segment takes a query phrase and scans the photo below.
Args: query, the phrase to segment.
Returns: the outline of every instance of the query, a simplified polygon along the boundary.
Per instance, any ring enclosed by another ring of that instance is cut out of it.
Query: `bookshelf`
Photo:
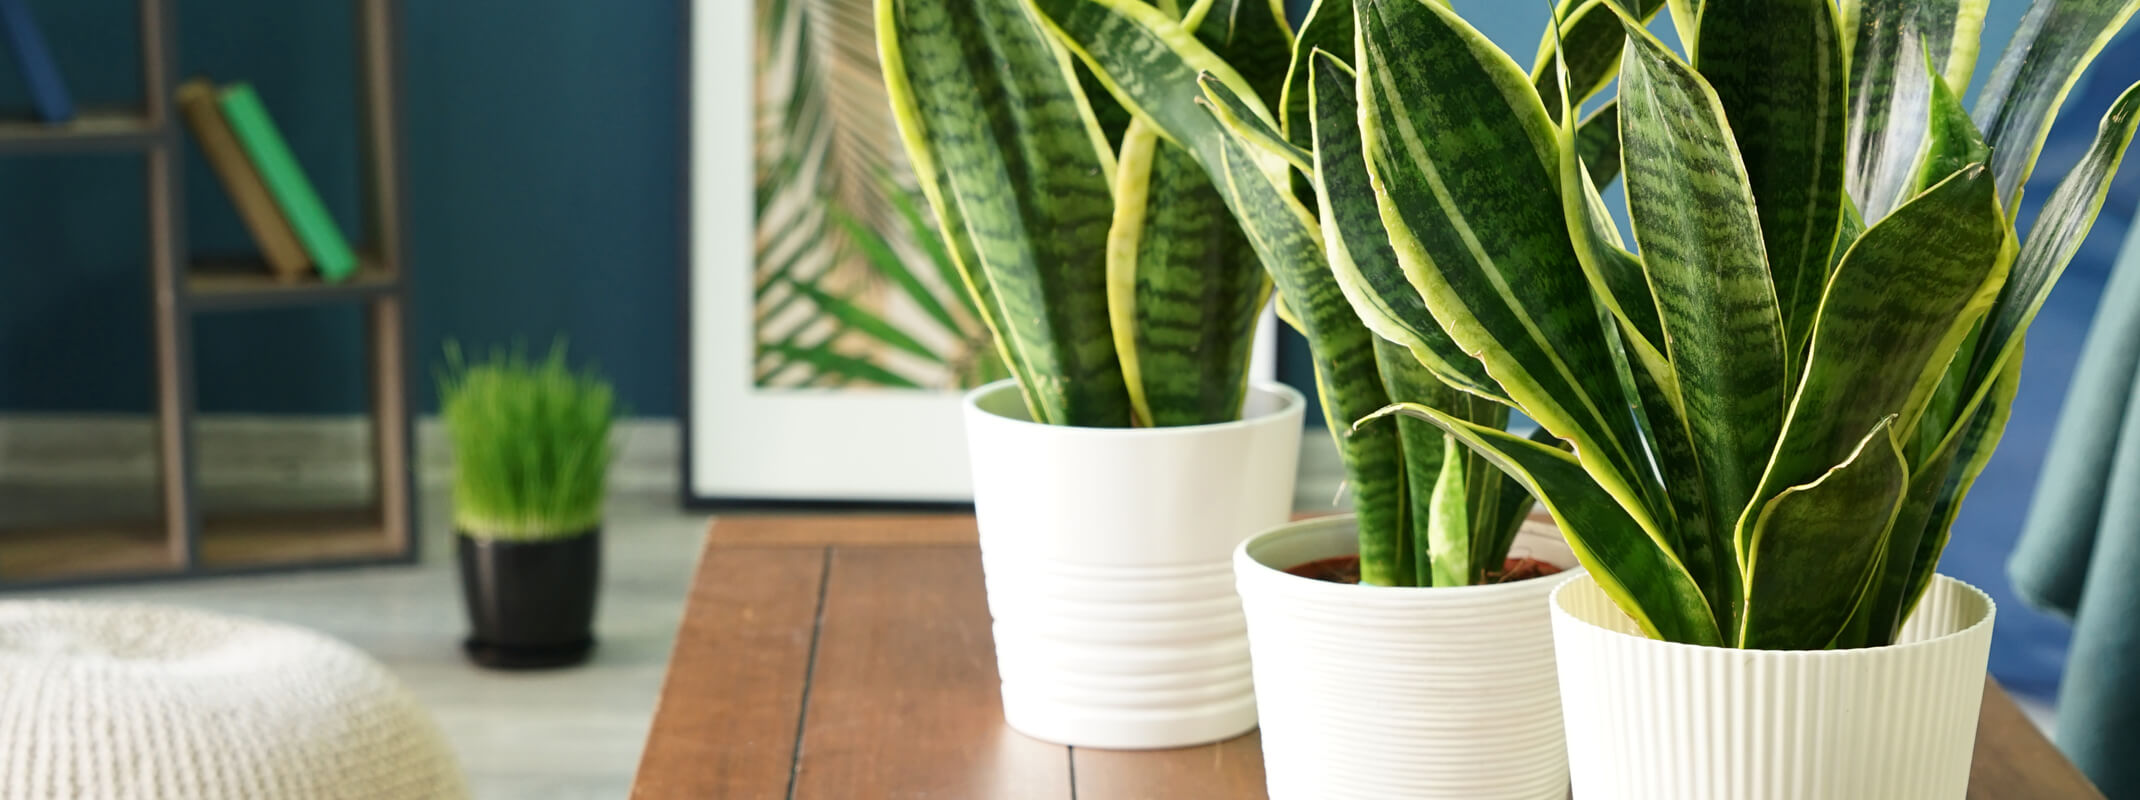
[[[356,41],[362,227],[352,242],[361,254],[359,271],[341,283],[279,279],[256,259],[194,258],[186,239],[183,165],[191,140],[172,100],[179,78],[174,0],[139,0],[144,98],[140,109],[88,108],[66,124],[0,120],[0,157],[87,152],[139,152],[145,156],[154,350],[158,514],[152,519],[0,529],[0,590],[77,584],[410,562],[416,558],[408,371],[405,339],[408,290],[404,260],[399,146],[397,0],[352,0]],[[373,476],[369,502],[348,508],[208,514],[200,502],[191,326],[196,316],[232,310],[348,304],[363,307]]]

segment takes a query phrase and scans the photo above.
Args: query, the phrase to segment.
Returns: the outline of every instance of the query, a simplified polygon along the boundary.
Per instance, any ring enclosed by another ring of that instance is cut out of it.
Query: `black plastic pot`
[[[481,666],[500,669],[536,669],[569,666],[583,662],[594,647],[592,628],[600,570],[600,528],[574,537],[543,541],[511,541],[476,538],[461,531],[456,537],[462,588],[473,631],[463,646],[470,658]]]

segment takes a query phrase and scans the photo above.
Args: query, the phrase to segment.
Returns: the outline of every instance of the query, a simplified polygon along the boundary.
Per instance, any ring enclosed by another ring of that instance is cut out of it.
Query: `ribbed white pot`
[[[1350,515],[1299,522],[1273,530],[1245,543],[1235,554],[1235,573],[1247,617],[1260,710],[1267,785],[1272,800],[1561,800],[1567,793],[1567,769],[1546,599],[1570,574],[1580,574],[1564,542],[1528,531],[1520,535],[1514,552],[1571,569],[1555,576],[1499,585],[1451,588],[1399,588],[1337,584],[1290,575],[1284,569],[1325,558],[1357,554],[1356,520]]]
[[[1239,422],[1183,427],[1123,429],[1079,428],[1031,423],[1015,384],[1003,380],[967,394],[965,412],[981,547],[1007,723],[1033,738],[1074,746],[1131,749],[1181,747],[1229,738],[1255,727],[1256,714],[1243,621],[1231,578],[1230,555],[1240,541],[1289,520],[1298,461],[1304,400],[1282,384],[1253,386]]]
[[[1881,800],[1956,800],[1965,797],[1995,610],[1988,595],[1960,581],[1939,575],[1893,646],[1835,651],[1753,651],[1669,643],[1646,638],[1589,577],[1569,582],[1553,595],[1552,612],[1575,795],[1583,800],[1800,800],[1807,798],[1877,798]]]

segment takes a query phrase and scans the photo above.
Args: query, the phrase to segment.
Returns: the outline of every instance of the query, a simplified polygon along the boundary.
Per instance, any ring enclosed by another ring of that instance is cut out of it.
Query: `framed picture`
[[[959,401],[965,390],[1008,375],[955,270],[904,155],[879,72],[871,0],[688,0],[686,7],[685,219],[686,391],[683,459],[687,499],[697,504],[838,502],[953,504],[971,502]],[[1275,324],[1267,318],[1257,344],[1254,379],[1272,379]]]

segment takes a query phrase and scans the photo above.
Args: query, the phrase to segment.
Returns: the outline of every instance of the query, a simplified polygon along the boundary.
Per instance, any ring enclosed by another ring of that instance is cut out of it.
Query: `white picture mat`
[[[751,370],[755,350],[753,100],[755,81],[754,0],[692,0],[691,15],[688,209],[690,274],[687,455],[691,497],[714,500],[964,502],[972,500],[958,393],[899,390],[759,390]],[[1275,319],[1267,312],[1258,330],[1251,379],[1265,382],[1275,378]]]

